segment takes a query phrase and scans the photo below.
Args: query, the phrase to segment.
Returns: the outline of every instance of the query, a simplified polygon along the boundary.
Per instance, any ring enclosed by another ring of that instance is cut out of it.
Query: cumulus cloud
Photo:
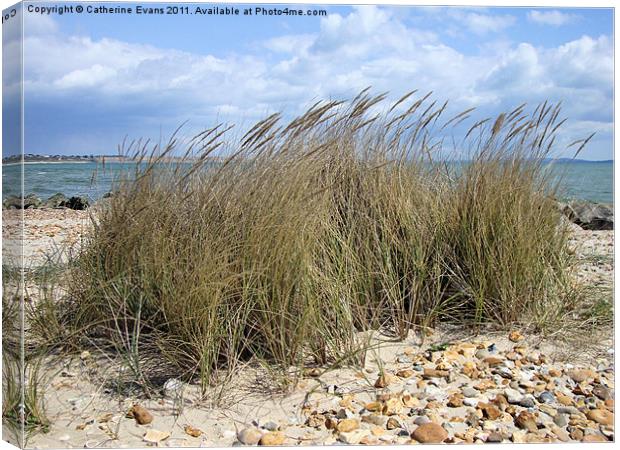
[[[534,10],[529,12],[527,16],[530,21],[540,24],[544,25],[559,26],[575,21],[578,17],[576,15],[562,12],[557,10]]]
[[[477,35],[485,35],[489,33],[496,33],[506,29],[512,26],[516,23],[516,17],[505,14],[488,14],[477,12],[470,12],[466,10],[458,9],[447,9],[447,14],[458,22],[467,30]]]
[[[58,102],[88,93],[94,104],[122,114],[129,109],[145,123],[180,122],[189,118],[209,124],[218,119],[253,121],[276,109],[294,115],[317,99],[350,97],[370,85],[375,92],[391,91],[393,101],[411,89],[433,90],[440,101],[450,98],[453,112],[474,106],[491,115],[526,101],[532,103],[545,100],[564,101],[566,113],[577,123],[610,124],[612,120],[613,46],[610,37],[583,37],[553,48],[536,47],[526,42],[508,45],[476,55],[466,54],[443,43],[437,35],[408,25],[390,10],[374,7],[357,7],[347,15],[332,14],[322,20],[318,32],[277,36],[259,44],[260,51],[227,54],[223,56],[204,55],[105,38],[96,40],[82,36],[68,36],[56,31],[28,36],[25,41],[27,58],[26,79],[27,92],[39,102],[51,97]],[[455,11],[462,24],[478,34],[496,32],[514,24],[515,18],[507,15],[491,15],[468,11]]]

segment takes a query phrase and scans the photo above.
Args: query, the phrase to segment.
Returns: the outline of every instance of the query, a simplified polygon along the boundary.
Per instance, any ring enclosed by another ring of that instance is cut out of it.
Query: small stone
[[[461,392],[464,397],[471,398],[477,397],[479,394],[479,392],[475,389],[471,387],[467,386],[463,388],[462,388]]]
[[[455,408],[463,406],[463,402],[464,396],[460,393],[455,393],[457,394],[452,394],[448,399],[447,406]]]
[[[508,402],[508,403],[513,404],[518,404],[522,401],[524,396],[520,392],[515,389],[509,388],[508,388],[504,390],[504,395]]]
[[[564,394],[561,392],[556,392],[556,398],[559,403],[565,406],[570,406],[574,405],[574,401],[568,396]]]
[[[563,428],[567,426],[568,425],[569,417],[567,414],[557,414],[554,418],[554,423],[559,427]]]
[[[398,377],[408,379],[406,378],[411,378],[415,373],[415,371],[411,369],[401,369],[403,370],[399,370],[396,374]]]
[[[608,442],[607,438],[599,434],[591,434],[584,436],[581,442]]]
[[[545,391],[541,393],[538,398],[539,402],[544,403],[551,403],[555,401],[555,398],[552,393],[548,392],[549,391]]]
[[[535,407],[535,402],[532,396],[528,395],[526,397],[525,395],[519,403],[519,405],[525,408],[531,408]]]
[[[270,431],[277,431],[279,427],[278,426],[275,422],[271,421],[268,422],[262,425],[262,428],[267,430]]]
[[[479,403],[478,406],[483,413],[484,417],[491,420],[495,420],[501,416],[501,413],[497,407],[491,404],[487,403]]]
[[[419,416],[414,420],[414,424],[418,425],[422,425],[427,424],[431,422],[430,419],[426,416]]]
[[[394,397],[387,400],[384,405],[381,412],[385,415],[394,415],[400,413],[402,410],[403,405],[400,399],[396,397]]]
[[[499,365],[503,363],[504,361],[503,359],[495,356],[490,356],[483,359],[484,364],[485,363],[490,367],[494,367]]]
[[[589,419],[594,421],[599,424],[604,425],[614,425],[614,413],[611,412],[605,409],[593,409],[595,410],[590,410],[585,414]]]
[[[359,444],[363,438],[369,436],[370,432],[367,430],[355,430],[350,432],[340,432],[338,436],[339,440],[347,444],[354,445]]]
[[[415,429],[411,435],[412,438],[421,443],[442,443],[448,438],[448,434],[446,430],[441,426],[435,423],[427,423],[419,426]]]
[[[394,375],[387,373],[382,373],[377,379],[374,385],[374,387],[379,388],[384,388],[391,384],[392,384],[398,381],[398,380]]]
[[[531,413],[527,411],[522,411],[514,420],[515,424],[520,428],[524,429],[530,432],[537,432],[538,428],[536,424],[536,420],[535,416]]]
[[[270,431],[264,434],[263,434],[258,443],[262,446],[278,446],[283,444],[285,440],[285,436],[284,433],[277,431]]]
[[[237,438],[239,442],[245,445],[257,445],[261,439],[263,433],[258,429],[254,427],[250,427],[241,430],[237,434]]]
[[[192,425],[186,425],[184,428],[185,433],[189,435],[189,436],[196,437],[196,438],[202,435],[203,432],[200,430],[191,426]]]
[[[326,419],[324,415],[320,414],[312,414],[306,421],[306,425],[313,428],[319,428],[325,425],[325,421]]]
[[[378,437],[383,435],[384,433],[385,435],[385,430],[382,428],[377,426],[373,426],[370,431],[373,436],[377,436]]]
[[[592,393],[596,396],[602,400],[608,400],[613,398],[609,390],[605,387],[601,385],[598,385],[592,389]]]
[[[570,441],[570,437],[567,431],[562,428],[564,427],[558,427],[560,426],[552,425],[550,429],[555,436],[562,442],[566,442]]]
[[[592,370],[586,369],[574,369],[569,372],[569,376],[573,381],[577,383],[581,383],[587,380],[592,379],[597,375]]]
[[[143,441],[150,443],[154,443],[156,444],[170,437],[170,433],[169,432],[165,432],[154,429],[149,429],[145,434],[143,437]]]
[[[439,370],[435,369],[425,368],[423,374],[424,378],[447,378],[449,375],[449,371],[445,370]]]
[[[490,352],[486,349],[478,349],[475,354],[476,358],[483,360],[488,357],[490,356]]]
[[[392,417],[390,417],[387,422],[386,427],[388,430],[392,430],[402,428],[402,426],[398,420]]]
[[[495,430],[488,435],[486,442],[497,443],[502,442],[503,438],[501,434]]]
[[[336,428],[339,432],[344,433],[350,432],[359,428],[359,421],[356,419],[344,419],[340,421],[339,421]]]
[[[145,408],[137,404],[135,404],[130,411],[131,416],[135,419],[138,424],[143,425],[149,424],[153,421],[153,417],[151,413]]]
[[[571,439],[578,441],[580,441],[583,439],[584,435],[583,431],[578,428],[574,428],[570,431],[570,435]]]
[[[515,331],[510,332],[508,337],[511,342],[518,342],[524,339],[524,337],[520,332],[515,330]]]

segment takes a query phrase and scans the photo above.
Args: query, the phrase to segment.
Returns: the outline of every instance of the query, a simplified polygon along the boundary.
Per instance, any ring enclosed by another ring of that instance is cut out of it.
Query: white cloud
[[[504,30],[512,26],[516,23],[516,18],[513,16],[505,14],[486,14],[478,12],[470,12],[461,8],[457,9],[447,9],[447,15],[454,19],[469,31],[477,35],[484,35],[490,33],[496,33]]]
[[[575,21],[578,17],[576,15],[562,12],[557,10],[534,10],[529,12],[527,16],[530,21],[540,24],[544,25],[559,26]]]
[[[28,92],[40,97],[78,95],[84,91],[121,112],[129,106],[141,112],[144,121],[169,120],[179,123],[188,118],[208,124],[223,119],[252,121],[274,110],[295,114],[317,99],[351,97],[370,85],[375,92],[390,91],[394,100],[410,89],[433,90],[438,100],[450,99],[453,112],[474,106],[491,115],[526,101],[531,104],[547,99],[564,102],[566,114],[576,122],[592,121],[607,125],[612,122],[613,91],[613,45],[609,37],[583,37],[554,48],[540,48],[527,43],[504,43],[499,49],[489,46],[477,56],[467,55],[441,42],[437,35],[408,26],[388,10],[372,7],[357,7],[348,15],[333,14],[322,20],[318,32],[275,37],[260,44],[267,52],[254,51],[250,54],[202,55],[115,40],[63,35],[56,30],[53,34],[28,36],[25,42],[27,58],[26,82]],[[492,15],[459,10],[458,21],[479,34],[499,31],[514,24],[514,16]]]

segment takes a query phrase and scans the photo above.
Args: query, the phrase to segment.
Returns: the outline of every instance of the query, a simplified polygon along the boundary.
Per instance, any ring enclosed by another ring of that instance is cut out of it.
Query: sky
[[[573,151],[563,149],[570,142],[597,132],[581,158],[594,160],[613,159],[613,10],[609,8],[494,8],[306,5],[302,8],[327,10],[325,17],[245,16],[62,14],[24,13],[24,151],[29,154],[113,154],[123,139],[168,137],[181,123],[189,121],[182,131],[189,134],[223,121],[244,127],[277,110],[292,118],[319,99],[348,99],[370,85],[374,93],[389,91],[388,106],[410,90],[433,91],[433,98],[442,103],[448,99],[452,114],[476,106],[475,118],[491,117],[526,102],[533,108],[541,101],[562,102],[563,116],[568,118],[557,141],[558,156],[572,156]],[[6,155],[19,146],[9,120],[19,105],[19,38],[18,21],[3,23],[3,91],[4,125],[3,148]]]

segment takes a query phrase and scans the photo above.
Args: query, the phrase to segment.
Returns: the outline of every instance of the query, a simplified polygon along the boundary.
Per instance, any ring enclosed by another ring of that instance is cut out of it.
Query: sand
[[[287,389],[280,388],[264,368],[250,365],[236,369],[222,387],[201,393],[199,386],[169,380],[165,392],[148,400],[138,393],[126,392],[120,394],[111,381],[119,378],[119,362],[84,351],[79,357],[63,360],[61,368],[57,360],[44,371],[45,402],[51,426],[48,433],[38,433],[28,439],[27,447],[46,448],[143,447],[150,445],[178,447],[185,446],[230,446],[238,442],[238,431],[250,428],[287,445],[320,445],[338,442],[378,444],[411,443],[411,434],[426,420],[440,423],[447,432],[446,442],[482,442],[495,439],[505,442],[540,442],[551,441],[613,438],[613,429],[585,418],[580,433],[569,430],[580,427],[569,425],[551,432],[553,425],[541,423],[538,432],[525,432],[512,422],[526,407],[513,405],[514,415],[503,409],[497,419],[489,420],[478,406],[447,407],[448,394],[460,392],[480,382],[463,376],[468,361],[481,371],[481,379],[488,379],[496,385],[481,393],[476,402],[490,401],[508,386],[483,357],[458,353],[472,344],[476,350],[486,350],[493,343],[491,356],[496,355],[505,362],[517,381],[528,375],[525,368],[508,362],[519,345],[525,349],[537,374],[557,369],[559,374],[550,388],[555,396],[572,395],[578,408],[580,398],[567,390],[573,386],[570,373],[576,367],[588,367],[596,372],[598,383],[613,392],[614,369],[611,330],[601,330],[595,340],[587,335],[577,347],[568,340],[555,340],[527,334],[517,343],[511,341],[507,330],[485,330],[476,337],[454,327],[442,326],[435,330],[411,334],[403,342],[391,342],[383,336],[374,336],[375,349],[367,353],[364,368],[341,368],[315,374],[291,374],[281,379],[291,384]],[[25,210],[24,250],[32,268],[44,262],[50,251],[58,258],[66,260],[59,249],[78,245],[89,226],[89,212],[80,210]],[[590,285],[610,287],[613,280],[613,231],[590,232],[575,227],[571,243],[580,262],[576,277]],[[4,251],[16,252],[6,241],[18,231],[19,211],[3,211]],[[398,400],[399,410],[390,416],[371,413],[365,407],[379,398],[384,403],[390,395]],[[323,419],[333,417],[336,423],[347,417],[358,421],[358,429],[348,433],[327,429]],[[384,388],[374,387],[381,370],[394,374],[413,365],[416,372],[410,377],[396,377]],[[145,407],[154,417],[151,424],[141,425],[126,415],[135,403]],[[449,377],[423,377],[421,369],[439,368],[442,363],[451,367]],[[430,354],[429,359],[422,358],[432,344],[452,343],[448,349]],[[483,414],[478,424],[465,424],[460,418],[472,413]],[[314,412],[322,424],[317,428],[305,425]],[[379,416],[377,424],[361,421],[362,416]],[[534,409],[543,416],[545,409],[537,399]],[[396,420],[401,426],[389,430],[388,418]],[[402,406],[410,393],[416,406]],[[192,428],[202,432],[196,438],[188,433]],[[592,389],[595,381],[587,381],[583,389]],[[607,408],[598,397],[596,408]],[[559,407],[554,403],[550,408],[558,415]],[[10,433],[3,429],[4,438],[11,439]],[[149,440],[163,439],[157,444],[144,441]]]

